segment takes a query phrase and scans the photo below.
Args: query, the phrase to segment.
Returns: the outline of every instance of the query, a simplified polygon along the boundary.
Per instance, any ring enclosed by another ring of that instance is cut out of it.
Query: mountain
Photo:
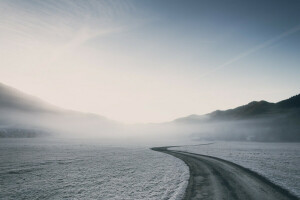
[[[185,123],[195,123],[211,121],[218,120],[236,120],[249,119],[261,117],[270,117],[278,115],[295,113],[300,111],[300,93],[288,99],[281,101],[277,103],[272,103],[265,101],[255,101],[251,102],[246,105],[240,106],[233,109],[225,110],[223,111],[219,110],[203,115],[192,115],[174,120],[174,122]]]
[[[89,113],[83,113],[75,111],[67,110],[49,104],[33,96],[24,93],[6,85],[0,83],[0,137],[31,137],[62,133],[63,134],[78,135],[82,133],[87,134],[100,135],[104,132],[109,132],[113,129],[115,129],[118,124],[101,116]]]
[[[299,94],[297,95],[296,95],[288,99],[281,101],[277,103],[277,106],[281,108],[289,108],[287,109],[298,108],[299,110],[300,106],[300,94]]]
[[[276,103],[272,103],[265,101],[254,101],[242,106],[232,109],[222,111],[218,110],[204,115],[192,115],[174,120],[172,123],[182,127],[189,127],[189,129],[182,129],[191,134],[194,139],[221,140],[263,141],[276,142],[300,142],[300,96],[299,94],[288,99]]]
[[[47,112],[51,112],[55,113],[60,111],[60,109],[56,107],[46,103],[39,99],[33,96],[25,94],[18,90],[4,84],[0,83],[0,110],[6,110],[24,112],[40,112],[38,113]]]

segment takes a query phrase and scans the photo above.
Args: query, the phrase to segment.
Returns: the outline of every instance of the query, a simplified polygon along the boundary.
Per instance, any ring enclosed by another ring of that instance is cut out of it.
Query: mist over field
[[[253,102],[229,111],[218,111],[201,116],[193,115],[175,120],[170,122],[146,124],[126,124],[119,122],[110,120],[104,117],[94,114],[77,112],[56,107],[43,102],[43,101],[22,93],[5,85],[1,85],[1,91],[0,102],[1,110],[0,123],[1,137],[33,137],[44,136],[51,137],[97,138],[109,141],[123,141],[127,143],[159,144],[181,144],[206,140],[212,141],[216,140],[239,141],[293,142],[300,141],[299,134],[299,95],[275,104],[264,102]]]

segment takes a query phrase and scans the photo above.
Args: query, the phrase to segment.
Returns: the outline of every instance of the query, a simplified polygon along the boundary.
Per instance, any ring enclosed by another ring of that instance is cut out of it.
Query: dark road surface
[[[159,148],[152,148],[152,150],[169,154],[182,160],[189,166],[190,172],[190,177],[189,182],[184,199],[195,200],[193,199],[206,200],[284,200],[299,199],[288,192],[259,175],[247,169],[233,163],[218,158],[185,152],[179,151],[168,150],[166,146]]]

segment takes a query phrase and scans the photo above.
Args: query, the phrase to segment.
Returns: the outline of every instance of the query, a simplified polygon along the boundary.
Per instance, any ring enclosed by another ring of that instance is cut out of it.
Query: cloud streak
[[[59,42],[67,40],[74,35],[78,36],[77,32],[81,32],[85,29],[85,34],[88,33],[93,37],[100,32],[100,35],[110,29],[114,29],[121,26],[123,20],[130,20],[130,13],[131,7],[124,2],[119,5],[115,3],[105,3],[102,1],[1,1],[0,4],[1,11],[0,18],[0,27],[1,35],[19,37],[23,39],[39,39],[50,40],[52,42]]]
[[[0,41],[2,45],[1,51],[3,55],[10,51],[10,55],[5,58],[13,60],[17,55],[21,55],[25,60],[29,60],[25,54],[36,55],[29,63],[29,65],[49,66],[64,55],[72,52],[78,50],[78,48],[89,40],[111,34],[111,33],[120,32],[130,23],[124,23],[132,21],[131,13],[135,8],[130,2],[124,1],[117,2],[95,1],[94,0],[88,1],[39,1],[35,0],[23,1],[14,0],[8,1],[0,1]],[[16,63],[9,60],[2,63]],[[21,64],[26,65],[25,61]]]
[[[294,27],[262,43],[242,53],[230,60],[216,67],[210,71],[206,73],[205,73],[199,78],[202,78],[208,76],[213,73],[231,65],[232,64],[254,53],[260,50],[272,45],[277,42],[299,31],[300,31],[300,25],[298,25]]]

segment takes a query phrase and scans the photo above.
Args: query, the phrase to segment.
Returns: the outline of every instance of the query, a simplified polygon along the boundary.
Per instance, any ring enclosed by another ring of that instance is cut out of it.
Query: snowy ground
[[[127,147],[118,147],[86,142],[57,141],[34,139],[1,139],[0,144],[0,199],[82,199],[180,199],[183,195],[188,182],[189,174],[188,168],[181,160],[169,155],[152,151],[147,148]]]

